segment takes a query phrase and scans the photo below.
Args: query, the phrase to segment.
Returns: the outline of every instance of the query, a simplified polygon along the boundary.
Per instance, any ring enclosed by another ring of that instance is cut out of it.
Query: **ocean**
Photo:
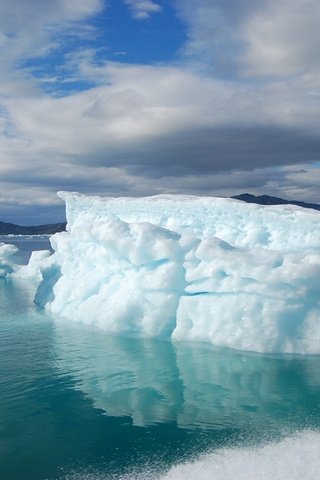
[[[26,280],[0,279],[0,480],[62,480],[203,479],[290,480],[319,478],[320,462],[320,355],[264,355],[214,347],[206,344],[177,342],[109,334],[105,331],[47,314],[33,303],[35,285]],[[18,257],[20,263],[26,263],[32,250],[49,248],[48,237],[0,237],[0,242],[15,243],[20,249]]]

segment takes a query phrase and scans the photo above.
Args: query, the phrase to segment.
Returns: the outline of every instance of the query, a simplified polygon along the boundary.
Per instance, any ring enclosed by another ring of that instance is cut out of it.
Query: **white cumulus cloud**
[[[283,76],[300,74],[310,70],[315,70],[319,71],[320,63],[318,48],[320,41],[320,10],[318,0],[213,0],[175,0],[178,13],[183,20],[188,25],[187,36],[187,41],[184,47],[184,51],[187,57],[199,62],[216,73],[228,73],[237,71],[245,75],[260,76]]]
[[[161,12],[162,8],[160,4],[151,0],[124,0],[124,3],[128,5],[131,11],[134,18],[142,20],[150,18],[151,15],[155,13]]]
[[[240,27],[240,33],[245,41],[246,47],[243,62],[249,73],[259,75],[292,75],[311,70],[319,70],[320,64],[319,52],[320,34],[320,8],[317,0],[272,0],[264,3],[260,9],[252,13]]]

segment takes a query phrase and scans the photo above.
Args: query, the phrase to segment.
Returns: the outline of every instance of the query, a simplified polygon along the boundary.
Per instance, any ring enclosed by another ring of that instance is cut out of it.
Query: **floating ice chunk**
[[[50,241],[55,252],[51,265],[41,269],[42,278],[36,300],[51,311],[77,321],[95,325],[112,332],[132,332],[150,336],[164,335],[179,340],[197,340],[234,348],[266,352],[320,353],[320,294],[320,231],[319,212],[292,206],[267,206],[253,205],[230,199],[164,195],[144,198],[99,198],[64,192],[59,195],[66,200],[67,231],[53,236]]]
[[[48,250],[41,250],[37,251],[33,251],[27,265],[23,265],[18,268],[12,275],[13,278],[27,279],[31,279],[37,281],[38,283],[43,279],[41,271],[45,266],[48,261],[51,261],[51,257],[52,253]]]
[[[16,246],[9,244],[0,243],[0,278],[5,277],[9,274],[10,274],[15,271],[16,266],[15,262],[12,260],[12,256],[16,253],[17,253],[18,249]]]

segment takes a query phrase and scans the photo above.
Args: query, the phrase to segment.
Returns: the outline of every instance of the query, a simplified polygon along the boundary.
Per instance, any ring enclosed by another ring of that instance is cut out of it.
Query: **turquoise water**
[[[1,279],[0,287],[0,480],[75,479],[125,479],[184,478],[244,478],[248,479],[273,478],[317,478],[315,471],[319,466],[315,459],[320,453],[320,356],[275,356],[243,353],[199,344],[172,343],[162,340],[112,336],[105,332],[45,314],[33,304],[34,286],[28,281]],[[31,249],[45,247],[47,239],[27,240],[20,261],[25,262]],[[263,450],[264,468],[259,452],[265,443],[270,450]],[[310,452],[314,455],[308,463],[305,459]],[[186,462],[185,467],[172,468]],[[214,452],[222,452],[217,458]]]

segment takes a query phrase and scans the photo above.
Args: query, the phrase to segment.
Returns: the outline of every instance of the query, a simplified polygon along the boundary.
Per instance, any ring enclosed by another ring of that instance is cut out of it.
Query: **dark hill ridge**
[[[36,226],[21,226],[9,223],[1,222],[0,220],[0,235],[8,235],[12,234],[17,235],[51,235],[57,232],[65,231],[66,227],[66,223],[49,224]],[[247,193],[234,196],[230,198],[244,201],[248,203],[253,203],[263,205],[277,205],[290,204],[320,211],[320,205],[316,204],[297,201],[290,201],[279,198],[266,195],[257,196]]]
[[[309,203],[298,201],[285,200],[277,197],[267,196],[269,195],[256,196],[248,193],[244,193],[236,196],[231,197],[231,198],[244,201],[248,203],[253,203],[263,205],[279,205],[290,204],[306,208],[320,211],[320,205],[318,204]]]
[[[22,226],[9,223],[1,222],[0,220],[0,235],[8,235],[12,234],[17,235],[47,235],[47,234],[51,235],[57,232],[65,231],[66,227],[66,223],[48,224],[44,225],[32,226]]]

